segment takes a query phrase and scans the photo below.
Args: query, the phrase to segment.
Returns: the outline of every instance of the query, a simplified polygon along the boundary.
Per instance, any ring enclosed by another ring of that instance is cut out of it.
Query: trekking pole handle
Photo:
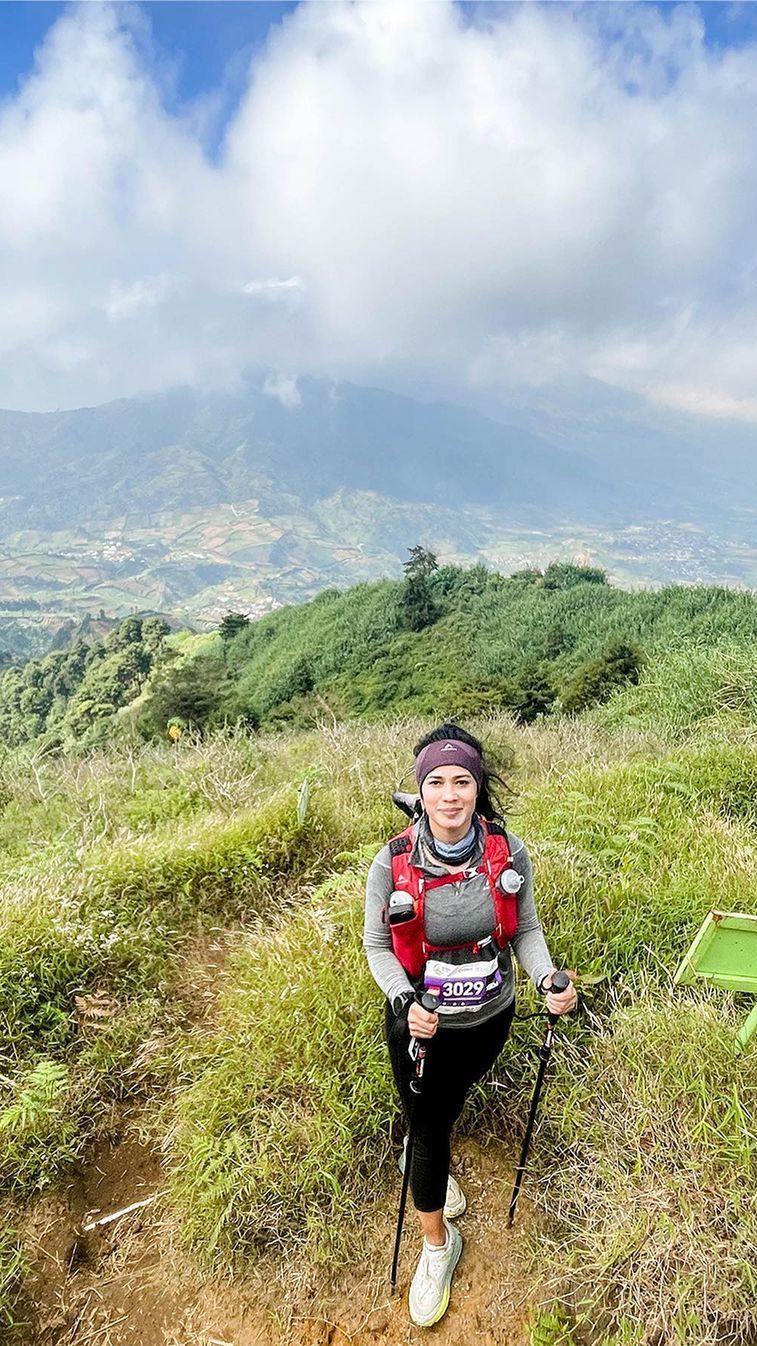
[[[569,988],[571,980],[566,971],[559,970],[552,973],[552,982],[550,990],[560,992]]]
[[[410,1081],[410,1091],[416,1095],[420,1094],[427,1046],[425,1041],[418,1038],[412,1038],[411,1042],[415,1047],[415,1072]],[[416,1002],[429,1013],[434,1013],[438,1005],[438,997],[427,991],[421,995],[416,995]]]
[[[558,970],[552,974],[550,991],[559,993],[568,989],[571,984],[571,979],[566,972],[562,970]],[[550,1023],[555,1026],[560,1016],[552,1013],[548,1011],[548,1016]]]

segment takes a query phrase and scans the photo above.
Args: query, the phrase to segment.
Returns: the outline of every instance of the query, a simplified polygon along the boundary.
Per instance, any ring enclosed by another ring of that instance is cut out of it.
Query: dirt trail
[[[528,1309],[537,1291],[525,1268],[523,1233],[535,1215],[522,1195],[516,1230],[507,1231],[505,1219],[512,1169],[500,1146],[483,1150],[469,1139],[460,1143],[457,1168],[471,1207],[458,1223],[466,1244],[455,1278],[450,1309],[442,1322],[430,1331],[413,1328],[407,1314],[407,1291],[421,1242],[410,1211],[404,1237],[397,1295],[389,1296],[388,1276],[400,1179],[375,1218],[353,1262],[334,1278],[290,1270],[283,1284],[273,1266],[258,1268],[249,1282],[232,1284],[203,1275],[176,1249],[170,1219],[161,1198],[166,1176],[159,1150],[140,1139],[140,1109],[123,1108],[113,1133],[100,1144],[83,1172],[30,1207],[24,1236],[31,1270],[25,1286],[23,1322],[10,1336],[14,1346],[225,1346],[408,1346],[432,1339],[441,1346],[470,1342],[488,1346],[526,1346]],[[223,944],[204,945],[182,988],[192,1006],[206,1005],[206,1012],[195,1011],[196,1023],[208,1021],[224,958]],[[108,1223],[83,1232],[81,1226],[151,1196],[157,1199]]]
[[[190,1346],[369,1346],[410,1346],[430,1335],[413,1327],[407,1315],[406,1296],[420,1242],[411,1220],[404,1238],[397,1295],[389,1295],[388,1273],[396,1206],[384,1203],[358,1259],[337,1278],[308,1277],[295,1296],[290,1285],[278,1300],[275,1285],[260,1272],[249,1283],[232,1285],[202,1277],[172,1246],[171,1229],[157,1201],[82,1235],[81,1223],[161,1191],[165,1175],[158,1156],[134,1136],[126,1115],[124,1136],[98,1151],[82,1180],[36,1206],[26,1234],[34,1271],[27,1284],[28,1327],[13,1337],[22,1346]],[[485,1152],[469,1140],[463,1143],[458,1171],[472,1206],[458,1224],[466,1241],[447,1316],[433,1331],[433,1339],[444,1346],[470,1341],[486,1346],[526,1346],[525,1317],[535,1291],[523,1268],[522,1239],[530,1214],[525,1201],[515,1232],[506,1231],[504,1216],[509,1190],[498,1151]]]

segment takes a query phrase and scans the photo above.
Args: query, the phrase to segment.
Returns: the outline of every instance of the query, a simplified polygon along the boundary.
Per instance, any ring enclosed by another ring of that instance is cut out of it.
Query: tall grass
[[[36,866],[28,859],[6,878],[0,897],[0,1188],[27,1196],[47,1185],[84,1153],[115,1094],[112,1079],[128,1080],[135,1091],[142,1081],[129,1074],[134,1050],[152,1029],[156,1016],[169,1024],[171,987],[185,940],[220,917],[228,922],[258,919],[263,911],[280,910],[301,886],[326,874],[339,843],[326,792],[312,791],[305,817],[298,808],[298,791],[291,787],[261,797],[256,809],[229,814],[207,812],[178,824],[165,820],[149,834],[128,835],[122,827],[108,842],[100,839],[77,859],[54,847]],[[113,1022],[92,1035],[92,1025],[77,1010],[96,992],[112,1004]]]
[[[305,1248],[310,1259],[334,1261],[349,1254],[349,1240],[377,1193],[377,1175],[388,1153],[389,1123],[394,1110],[388,1083],[386,1055],[378,1026],[378,996],[359,947],[362,925],[361,874],[347,874],[318,888],[310,903],[246,942],[229,969],[230,986],[221,1003],[218,1031],[207,1041],[195,1081],[178,1099],[175,1122],[167,1134],[171,1158],[171,1187],[183,1234],[202,1257],[239,1265],[274,1245],[286,1251]]]
[[[715,742],[706,747],[681,750],[674,756],[569,769],[524,795],[514,821],[529,839],[537,874],[540,910],[557,960],[633,987],[638,976],[650,973],[664,982],[708,910],[712,907],[757,912],[757,846],[753,825],[757,817],[757,749]]]
[[[526,835],[534,857],[540,908],[555,961],[588,973],[590,1014],[561,1026],[555,1073],[530,1179],[561,1218],[552,1248],[552,1265],[567,1268],[553,1290],[578,1309],[576,1330],[581,1334],[580,1287],[590,1287],[589,1306],[596,1323],[605,1315],[607,1344],[642,1341],[654,1294],[662,1297],[657,1342],[673,1344],[685,1327],[687,1345],[710,1346],[719,1331],[732,1331],[749,1284],[747,1249],[757,1238],[754,1198],[754,1059],[736,1061],[732,1041],[740,1008],[722,992],[701,1004],[686,990],[671,992],[671,973],[710,905],[757,911],[752,783],[757,761],[754,750],[715,741],[668,756],[659,743],[655,754],[617,762],[597,751],[589,765],[551,763],[548,775],[520,792],[513,824]],[[314,895],[315,911],[305,908],[248,947],[233,968],[220,1031],[210,1040],[196,1079],[179,1099],[171,1140],[174,1200],[186,1235],[202,1257],[256,1258],[265,1247],[305,1247],[309,1258],[335,1259],[382,1186],[376,1168],[389,1169],[387,1136],[395,1106],[380,1036],[380,999],[367,977],[359,948],[360,870]],[[467,1119],[495,1136],[517,1137],[526,1114],[542,1029],[533,1024],[514,1036],[496,1070],[496,1089],[481,1089]],[[718,1283],[700,1274],[717,1211],[723,1228],[739,1227]],[[642,1231],[642,1260],[628,1260]]]
[[[0,887],[0,1118],[0,1188],[27,1197],[50,1183],[85,1153],[115,1098],[143,1090],[160,1065],[167,1079],[177,1062],[142,1060],[140,1048],[161,1022],[169,1037],[172,1030],[172,987],[186,941],[210,923],[252,923],[275,914],[344,865],[367,838],[394,830],[401,823],[389,795],[406,766],[407,743],[418,730],[400,726],[384,736],[333,726],[319,734],[252,738],[238,731],[156,748],[98,751],[81,760],[55,761],[23,751],[5,759],[6,813],[0,820],[0,848],[5,841],[8,860]],[[113,1018],[93,1031],[76,1010],[77,999],[101,992],[113,1006]]]
[[[740,725],[757,729],[757,668],[753,640],[743,644],[721,638],[715,646],[683,637],[667,648],[658,650],[643,670],[639,684],[616,693],[606,705],[593,712],[593,717],[600,723],[616,727],[654,727],[664,725],[679,741],[698,726],[727,728],[731,732]]]
[[[546,1236],[545,1265],[560,1265],[559,1288],[576,1304],[578,1321],[617,1327],[634,1324],[641,1340],[709,1346],[724,1342],[748,1346],[757,1339],[757,1143],[757,1054],[734,1055],[734,1036],[741,1014],[718,996],[690,993],[685,997],[653,997],[617,1010],[584,1054],[562,1049],[550,1093],[549,1120],[556,1131],[549,1149],[560,1158],[543,1169],[542,1189],[571,1238]]]
[[[173,1202],[185,1235],[202,1259],[230,1258],[238,1268],[270,1247],[329,1262],[348,1254],[350,1234],[390,1179],[390,1130],[396,1109],[380,1027],[381,997],[368,974],[360,946],[363,880],[370,856],[403,822],[389,796],[412,765],[411,746],[429,725],[410,719],[390,726],[328,724],[302,735],[249,737],[238,731],[157,747],[104,751],[76,761],[5,759],[0,844],[6,858],[0,897],[0,1183],[20,1197],[40,1189],[81,1156],[113,1103],[153,1082],[162,1087]],[[651,715],[618,729],[597,717],[518,729],[504,716],[474,724],[496,753],[515,792],[507,800],[509,824],[526,839],[535,864],[537,898],[554,960],[588,976],[587,1014],[561,1027],[553,1077],[529,1176],[530,1187],[559,1219],[539,1232],[561,1273],[552,1288],[578,1341],[586,1338],[586,1317],[606,1326],[607,1346],[630,1346],[655,1321],[658,1346],[709,1346],[718,1338],[747,1346],[738,1318],[749,1289],[749,1240],[756,1244],[753,1051],[739,1063],[731,1053],[731,1036],[746,1010],[725,992],[702,998],[669,988],[672,970],[710,906],[756,911],[757,749],[738,710],[725,717],[658,726]],[[183,943],[207,923],[236,923],[248,929],[230,969],[217,1027],[190,1050],[169,1007]],[[512,1141],[519,1136],[531,1087],[540,1027],[533,1022],[513,1036],[490,1087],[480,1090],[466,1122]],[[95,1032],[80,1020],[75,999],[100,990],[112,999],[116,1012]],[[17,1241],[0,1246],[0,1282],[18,1275]],[[709,1230],[725,1274],[704,1273]]]

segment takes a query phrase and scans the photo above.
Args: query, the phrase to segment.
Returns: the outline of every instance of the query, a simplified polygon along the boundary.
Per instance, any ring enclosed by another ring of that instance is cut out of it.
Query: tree
[[[142,643],[142,622],[137,616],[131,616],[122,620],[116,628],[108,633],[103,643],[106,650],[110,652],[122,650],[133,644]]]
[[[194,729],[203,729],[219,710],[229,690],[227,674],[222,662],[216,658],[206,656],[167,667],[142,707],[138,720],[139,731],[147,737],[165,734],[168,723],[179,721]]]
[[[538,716],[550,714],[556,698],[556,690],[544,667],[535,663],[524,667],[517,676],[508,681],[503,688],[502,700],[519,723],[532,723]]]
[[[234,611],[227,611],[219,626],[219,631],[223,641],[230,641],[243,630],[250,625],[250,621],[248,617],[241,613]]]
[[[607,574],[603,569],[583,566],[572,563],[564,563],[554,562],[549,565],[544,572],[542,580],[542,587],[547,590],[561,590],[571,588],[578,584],[587,583],[602,585],[608,585]]]
[[[402,565],[408,581],[425,578],[438,568],[438,562],[435,554],[419,545],[408,549],[410,553],[410,559]]]
[[[556,659],[562,654],[571,649],[575,643],[575,636],[567,630],[561,621],[553,621],[545,629],[543,639],[543,657],[549,661]]]
[[[411,558],[403,565],[406,577],[401,599],[401,615],[403,625],[409,630],[420,631],[437,620],[439,613],[429,583],[429,575],[438,568],[437,556],[419,545],[409,549]]]
[[[156,617],[148,617],[142,621],[142,638],[145,645],[153,655],[159,650],[165,639],[170,633],[170,626],[164,619]]]
[[[310,660],[305,655],[295,655],[279,672],[272,682],[270,694],[270,703],[271,707],[287,703],[295,697],[305,695],[313,690],[315,683],[314,673]]]

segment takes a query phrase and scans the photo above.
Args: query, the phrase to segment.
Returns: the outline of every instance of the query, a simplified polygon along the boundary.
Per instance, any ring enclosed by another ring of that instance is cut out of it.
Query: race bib
[[[496,956],[489,960],[463,964],[452,964],[439,960],[427,960],[424,976],[424,989],[438,997],[438,1013],[442,1014],[463,1011],[475,1012],[499,994],[503,980]]]

